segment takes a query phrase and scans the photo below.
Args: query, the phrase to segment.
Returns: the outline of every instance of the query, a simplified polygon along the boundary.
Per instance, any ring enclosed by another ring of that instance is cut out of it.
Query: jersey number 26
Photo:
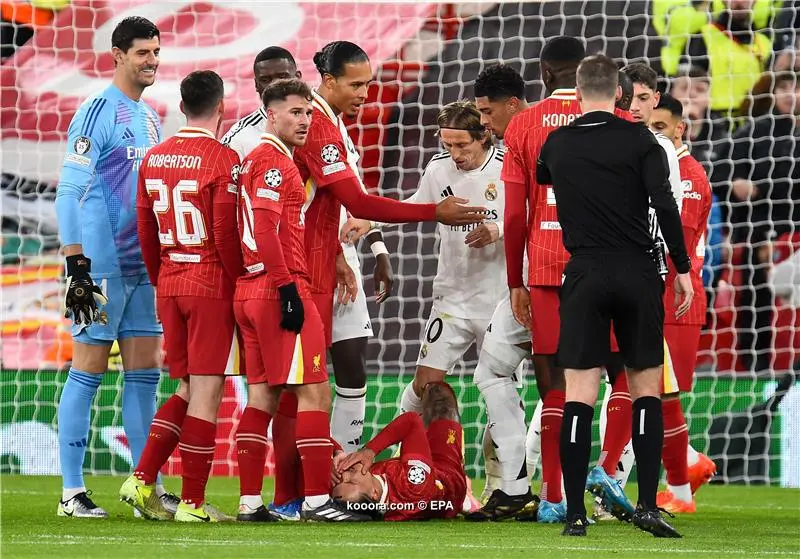
[[[202,245],[207,236],[207,231],[202,212],[189,201],[184,199],[184,194],[198,194],[198,183],[194,180],[180,180],[171,191],[171,197],[169,186],[161,179],[146,179],[145,183],[146,189],[152,200],[153,210],[158,220],[159,228],[159,240],[162,245],[169,246],[175,245],[176,241],[185,246],[195,246]],[[174,213],[175,233],[162,218],[170,211]]]

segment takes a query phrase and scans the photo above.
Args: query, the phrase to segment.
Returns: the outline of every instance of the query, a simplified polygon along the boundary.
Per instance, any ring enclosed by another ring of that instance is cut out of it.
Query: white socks
[[[336,395],[332,408],[331,419],[331,435],[342,447],[346,453],[353,453],[361,447],[361,437],[363,432],[366,404],[366,386],[361,388],[344,388],[337,385],[335,389]]]
[[[80,487],[78,488],[72,488],[68,489],[64,488],[62,490],[62,502],[66,502],[73,498],[81,493],[86,492],[86,487]]]
[[[479,382],[478,387],[486,403],[489,424],[488,429],[494,442],[494,451],[499,463],[503,491],[509,495],[522,495],[528,491],[529,482],[525,466],[525,419],[520,397],[511,378],[507,377]],[[487,474],[490,472],[487,464]]]
[[[687,463],[690,468],[699,462],[699,453],[693,448],[690,443],[687,448]]]
[[[239,505],[248,507],[252,510],[256,510],[258,508],[263,505],[262,495],[245,495],[240,497]]]
[[[541,427],[541,416],[543,408],[543,401],[541,398],[537,404],[529,427],[527,433],[525,445],[527,472],[530,479],[533,479],[539,465],[541,452],[541,441],[540,437]]]
[[[689,483],[683,485],[677,486],[667,485],[668,490],[678,499],[685,502],[691,502],[692,498],[691,487]]]
[[[400,414],[407,412],[414,412],[420,414],[422,413],[422,402],[420,397],[415,394],[413,387],[413,381],[405,387],[405,388],[401,397],[400,406]]]

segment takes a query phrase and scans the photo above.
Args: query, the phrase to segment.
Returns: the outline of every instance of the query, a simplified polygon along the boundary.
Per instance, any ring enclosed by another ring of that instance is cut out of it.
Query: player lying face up
[[[435,518],[454,518],[459,511],[467,491],[461,451],[462,430],[459,419],[457,402],[450,386],[443,382],[433,382],[425,386],[422,399],[423,411],[422,418],[416,412],[408,412],[397,417],[361,450],[347,456],[339,455],[334,460],[334,485],[331,493],[334,499],[348,503],[360,512],[368,512],[373,518],[393,521]],[[397,442],[401,444],[400,457],[374,463],[375,455]]]

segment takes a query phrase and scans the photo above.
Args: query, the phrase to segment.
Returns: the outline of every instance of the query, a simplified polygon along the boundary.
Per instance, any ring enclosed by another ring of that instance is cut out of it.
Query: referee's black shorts
[[[560,367],[574,369],[586,369],[605,366],[610,356],[610,329],[612,321],[617,341],[626,367],[633,369],[644,369],[662,365],[664,361],[663,330],[664,314],[663,300],[664,284],[651,257],[645,253],[581,253],[572,256],[565,269],[565,279],[560,292],[560,318],[561,322],[557,362]]]

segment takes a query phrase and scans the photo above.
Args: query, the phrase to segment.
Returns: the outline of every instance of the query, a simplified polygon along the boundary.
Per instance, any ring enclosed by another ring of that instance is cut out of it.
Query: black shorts
[[[663,298],[664,284],[652,259],[646,254],[613,254],[605,254],[573,256],[565,268],[565,279],[560,294],[560,333],[557,361],[560,368],[585,369],[604,366],[610,355],[609,333],[612,322],[622,357],[627,368],[642,369],[663,365],[664,360],[663,331],[664,315]]]

